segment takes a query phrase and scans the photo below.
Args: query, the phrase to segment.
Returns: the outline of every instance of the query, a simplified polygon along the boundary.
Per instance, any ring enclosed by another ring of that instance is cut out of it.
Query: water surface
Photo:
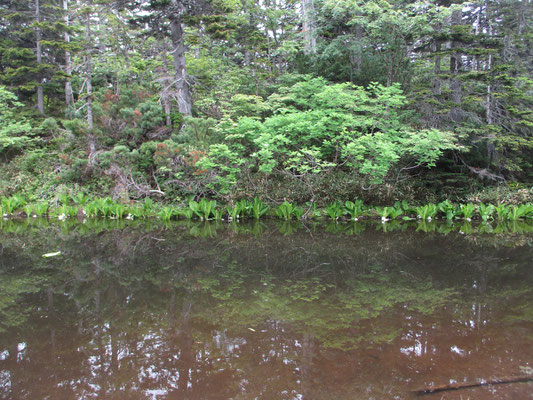
[[[533,366],[533,238],[526,225],[518,229],[491,227],[348,224],[320,226],[283,223],[223,224],[94,222],[90,224],[4,221],[0,227],[0,398],[11,399],[422,399],[524,399],[533,397],[533,383],[500,385],[417,397],[412,391],[432,385],[521,375]],[[43,254],[61,250],[59,257],[43,258]]]

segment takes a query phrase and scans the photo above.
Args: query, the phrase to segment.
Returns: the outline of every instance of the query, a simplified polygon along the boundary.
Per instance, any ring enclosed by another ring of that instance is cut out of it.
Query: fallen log
[[[508,377],[494,378],[487,380],[482,380],[478,382],[461,382],[448,384],[437,386],[432,386],[421,389],[415,390],[413,392],[419,395],[429,394],[438,392],[456,390],[490,385],[503,384],[523,382],[533,381],[533,375],[520,375],[518,376],[512,376]]]

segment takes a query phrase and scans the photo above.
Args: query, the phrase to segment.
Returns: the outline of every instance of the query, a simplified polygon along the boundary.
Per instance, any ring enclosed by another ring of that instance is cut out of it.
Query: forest
[[[384,205],[403,200],[417,204],[444,201],[522,204],[533,200],[533,8],[530,0],[300,0],[35,0],[29,1],[1,0],[0,13],[0,197],[21,196],[28,201],[57,200],[59,196],[106,196],[119,203],[148,202],[171,204],[207,199],[230,205],[252,197],[269,204],[315,204],[322,207],[333,201],[348,202],[361,199],[370,204]]]

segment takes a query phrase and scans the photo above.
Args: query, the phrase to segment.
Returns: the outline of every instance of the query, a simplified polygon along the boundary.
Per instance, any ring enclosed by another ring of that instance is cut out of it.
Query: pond
[[[257,399],[524,399],[533,397],[533,382],[515,383],[471,388],[419,396],[414,391],[425,387],[525,375],[533,368],[533,234],[530,225],[497,227],[369,223],[347,224],[242,223],[238,224],[178,222],[166,225],[156,221],[122,221],[52,222],[36,221],[0,221],[0,399]],[[61,251],[60,255],[43,258],[43,254]]]

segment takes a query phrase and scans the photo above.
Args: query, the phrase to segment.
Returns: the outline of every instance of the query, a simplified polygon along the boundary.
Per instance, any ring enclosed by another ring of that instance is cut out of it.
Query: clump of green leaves
[[[292,203],[285,201],[276,209],[276,215],[280,218],[287,221],[293,219],[291,218],[301,219],[305,212],[302,208]]]
[[[344,208],[340,202],[336,201],[326,207],[326,213],[329,217],[331,219],[335,221],[342,217],[344,214]]]
[[[193,200],[189,201],[189,207],[193,212],[195,214],[202,220],[209,220],[213,215],[214,217],[214,212],[216,208],[216,200],[207,200],[206,198],[202,198],[199,203]]]
[[[509,219],[514,220],[516,220],[524,218],[533,213],[533,205],[531,204],[522,204],[524,205],[519,205],[511,207],[507,215]]]
[[[448,221],[450,221],[454,219],[458,212],[459,211],[456,205],[455,205],[448,200],[445,200],[437,205],[439,211],[443,213]]]
[[[176,214],[176,212],[175,208],[170,206],[166,206],[166,207],[161,208],[158,213],[158,216],[161,220],[166,221],[170,221]]]
[[[357,221],[359,217],[363,215],[364,211],[364,205],[363,200],[359,199],[354,202],[350,201],[346,201],[344,205],[345,210],[349,214],[351,219],[355,221]]]
[[[7,198],[3,198],[2,197],[1,202],[3,213],[11,214],[25,206],[27,202],[26,201],[24,197],[19,195],[14,195],[12,196]]]
[[[375,210],[377,214],[381,217],[382,221],[386,221],[390,219],[390,218],[394,219],[398,217],[403,214],[403,210],[400,208],[386,206],[384,207],[376,207]]]
[[[424,221],[431,221],[436,215],[438,211],[437,205],[432,203],[423,206],[417,207],[416,208],[418,215],[418,217]]]
[[[488,220],[493,219],[493,214],[495,211],[495,207],[491,204],[486,205],[486,204],[481,203],[478,208],[481,219],[485,222],[490,221]]]
[[[476,209],[476,206],[472,203],[468,203],[466,204],[461,204],[460,207],[460,211],[464,219],[470,222]]]
[[[251,211],[252,209],[252,215],[254,219],[259,219],[267,213],[269,209],[269,206],[264,204],[259,198],[256,197],[253,199]]]

